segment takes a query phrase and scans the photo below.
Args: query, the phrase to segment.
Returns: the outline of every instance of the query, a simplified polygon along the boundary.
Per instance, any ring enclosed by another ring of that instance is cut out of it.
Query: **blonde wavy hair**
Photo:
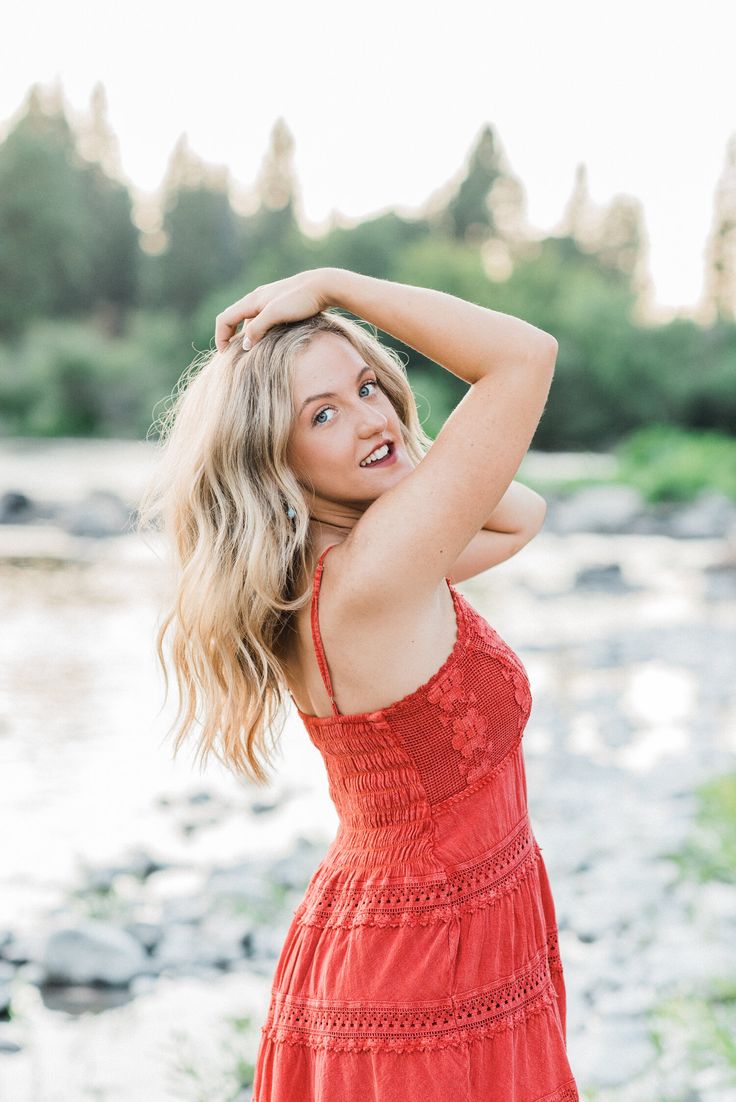
[[[294,613],[311,599],[309,511],[301,487],[287,461],[287,447],[294,419],[293,370],[298,356],[317,332],[333,332],[349,341],[372,369],[401,421],[402,440],[411,461],[418,465],[432,443],[419,421],[415,398],[400,356],[359,323],[329,310],[303,320],[273,325],[247,354],[242,348],[242,339],[236,335],[225,350],[200,352],[176,383],[169,408],[155,420],[148,434],[158,430],[158,461],[138,507],[135,530],[158,529],[171,560],[171,600],[159,623],[154,646],[164,677],[166,703],[170,687],[164,644],[170,634],[170,655],[179,695],[178,713],[165,735],[175,732],[174,756],[193,729],[200,728],[198,760],[203,767],[211,752],[227,767],[261,785],[270,782],[271,751],[277,747],[288,714],[289,694],[283,663],[283,635]],[[297,513],[292,519],[286,513],[289,504]]]

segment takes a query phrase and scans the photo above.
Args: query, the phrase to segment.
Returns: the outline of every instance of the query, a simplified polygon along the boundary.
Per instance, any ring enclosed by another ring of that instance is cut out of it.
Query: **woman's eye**
[[[313,424],[325,424],[329,422],[317,420],[323,414],[335,407],[326,406],[318,411],[313,418]],[[378,387],[377,379],[371,379],[369,380],[365,380],[361,385],[360,390],[367,386],[371,386]]]

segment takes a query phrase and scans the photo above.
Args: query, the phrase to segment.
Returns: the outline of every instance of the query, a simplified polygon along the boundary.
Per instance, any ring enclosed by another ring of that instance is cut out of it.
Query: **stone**
[[[636,587],[632,585],[624,578],[620,564],[616,562],[595,564],[580,569],[576,573],[573,588],[617,593],[633,591]]]
[[[12,490],[4,493],[0,496],[0,524],[16,524],[31,521],[35,515],[34,504],[28,496],[21,492]]]
[[[714,490],[702,490],[691,504],[682,507],[673,513],[670,519],[670,528],[673,535],[686,538],[721,538],[727,536],[736,529],[736,504],[726,495]]]
[[[116,494],[106,491],[93,491],[82,501],[65,506],[59,513],[58,521],[65,530],[75,535],[91,537],[100,537],[119,536],[131,531],[132,517],[131,511]]]
[[[146,954],[138,941],[127,932],[109,923],[97,920],[82,920],[75,926],[64,927],[51,933],[46,942],[41,961],[45,970],[47,983],[60,984],[98,984],[106,986],[127,986],[135,975],[146,970],[147,962]]]
[[[626,531],[635,519],[641,514],[645,507],[642,495],[632,487],[616,484],[602,484],[581,489],[573,495],[556,502],[548,515],[551,522],[549,526],[551,530],[561,534],[580,531],[608,533],[618,533]]]
[[[134,921],[126,924],[124,929],[139,942],[147,952],[151,952],[161,940],[164,934],[164,928],[161,923],[141,921]]]

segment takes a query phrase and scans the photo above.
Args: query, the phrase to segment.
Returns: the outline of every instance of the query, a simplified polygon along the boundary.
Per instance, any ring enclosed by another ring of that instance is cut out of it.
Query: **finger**
[[[243,346],[245,350],[255,345],[273,324],[277,321],[289,320],[282,307],[280,310],[274,303],[269,303],[255,316],[255,320],[247,320],[238,336],[243,342]]]
[[[227,347],[241,320],[255,316],[258,312],[259,307],[254,297],[255,291],[230,305],[216,317],[215,332],[215,343],[218,350],[223,350]]]

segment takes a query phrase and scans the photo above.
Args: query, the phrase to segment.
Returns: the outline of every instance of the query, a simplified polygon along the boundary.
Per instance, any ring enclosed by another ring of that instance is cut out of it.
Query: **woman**
[[[526,322],[438,292],[326,267],[256,288],[216,318],[216,350],[183,389],[163,425],[164,457],[158,486],[142,511],[142,519],[158,511],[174,549],[178,571],[174,603],[157,639],[172,629],[174,667],[187,704],[176,747],[202,708],[201,748],[263,783],[266,733],[291,700],[325,763],[340,825],[289,926],[277,965],[255,1070],[253,1102],[445,1102],[572,1102],[579,1097],[566,1052],[565,990],[550,883],[528,815],[522,737],[531,709],[529,682],[520,659],[453,584],[513,555],[540,530],[545,500],[513,480],[545,407],[557,353],[556,339]],[[434,442],[423,433],[402,361],[357,322],[330,311],[336,306],[392,335],[470,384]]]

